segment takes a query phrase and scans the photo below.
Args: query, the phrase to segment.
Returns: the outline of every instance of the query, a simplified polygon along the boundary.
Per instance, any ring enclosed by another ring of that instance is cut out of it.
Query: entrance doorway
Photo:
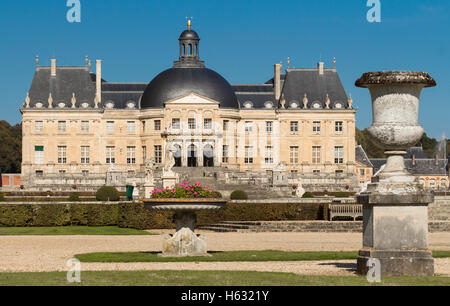
[[[197,161],[197,153],[196,146],[192,144],[188,147],[187,157],[188,165],[188,167],[196,167],[198,166]]]
[[[174,145],[175,152],[174,155],[175,163],[174,167],[181,167],[182,165],[182,155],[181,146],[179,145]]]
[[[212,146],[208,144],[206,145],[205,146],[203,152],[203,166],[206,167],[214,167],[214,151]]]

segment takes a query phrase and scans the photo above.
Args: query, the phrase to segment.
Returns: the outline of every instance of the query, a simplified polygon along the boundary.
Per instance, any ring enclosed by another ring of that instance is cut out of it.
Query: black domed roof
[[[187,30],[186,30],[180,35],[179,40],[200,40],[199,35],[193,30],[189,29]]]
[[[171,68],[161,73],[152,80],[147,87],[141,99],[141,109],[152,108],[163,108],[165,102],[187,95],[191,93],[195,93],[202,96],[219,102],[221,108],[229,108],[238,109],[239,106],[237,98],[231,86],[221,75],[210,69],[206,68]]]

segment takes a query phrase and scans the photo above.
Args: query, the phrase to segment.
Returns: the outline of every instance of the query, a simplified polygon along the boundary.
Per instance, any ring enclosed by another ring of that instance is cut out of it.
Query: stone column
[[[434,262],[431,252],[428,248],[428,204],[433,202],[433,195],[425,191],[416,178],[406,170],[403,157],[406,153],[406,149],[414,145],[421,139],[424,130],[418,123],[418,110],[421,90],[426,87],[431,87],[436,85],[435,81],[425,72],[391,71],[366,73],[356,82],[356,86],[368,88],[371,92],[373,107],[373,124],[368,130],[371,137],[378,146],[387,149],[388,160],[385,169],[372,179],[372,183],[368,187],[367,191],[358,196],[358,202],[363,205],[363,248],[359,253],[357,264],[358,273],[364,275],[369,271],[368,263],[378,260],[381,268],[381,276],[432,276],[434,272]]]

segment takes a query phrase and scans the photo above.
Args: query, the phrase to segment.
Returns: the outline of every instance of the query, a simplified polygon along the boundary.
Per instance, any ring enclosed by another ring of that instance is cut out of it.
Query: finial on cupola
[[[36,66],[39,66],[39,55],[36,55],[36,59],[35,57],[36,62]]]

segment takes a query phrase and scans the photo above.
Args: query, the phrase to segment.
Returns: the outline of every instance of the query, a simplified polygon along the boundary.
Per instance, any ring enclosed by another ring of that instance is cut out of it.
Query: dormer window
[[[312,107],[314,108],[312,109],[321,109],[322,107],[321,103],[319,102],[314,102]]]
[[[295,109],[297,109],[299,107],[299,103],[296,101],[292,101],[290,104],[290,108]]]
[[[106,103],[106,107],[107,109],[111,109],[114,108],[114,103],[111,101],[110,101]]]
[[[341,102],[337,102],[335,105],[335,108],[338,109],[342,109],[343,108],[343,104]]]
[[[129,101],[127,104],[127,108],[130,109],[134,109],[136,107],[136,103],[132,101]]]
[[[269,101],[267,101],[264,105],[266,109],[273,109],[274,105],[273,102]]]
[[[248,101],[243,104],[245,109],[249,109],[253,108],[253,103],[250,101]]]

